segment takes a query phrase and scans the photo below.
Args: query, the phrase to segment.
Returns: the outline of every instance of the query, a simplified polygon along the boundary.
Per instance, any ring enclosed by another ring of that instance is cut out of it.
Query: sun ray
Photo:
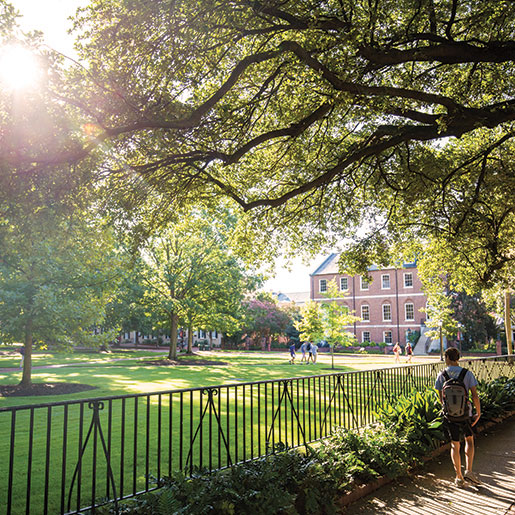
[[[15,90],[31,88],[38,83],[41,74],[41,70],[36,56],[28,49],[20,45],[6,45],[0,49],[0,83],[7,89]]]

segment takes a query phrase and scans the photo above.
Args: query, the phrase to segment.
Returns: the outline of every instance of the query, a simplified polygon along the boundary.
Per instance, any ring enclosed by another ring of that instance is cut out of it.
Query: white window
[[[383,312],[383,321],[390,321],[392,320],[391,309],[391,305],[389,304],[383,304],[382,308]]]
[[[361,308],[361,317],[363,321],[370,321],[370,310],[368,305],[362,305]]]
[[[383,274],[382,277],[382,289],[390,289],[390,275],[388,274]]]
[[[363,277],[361,277],[361,290],[368,290],[369,288],[369,283],[367,279]]]
[[[365,343],[369,343],[370,341],[370,332],[368,331],[363,331],[362,336],[362,342]]]
[[[405,319],[406,321],[410,321],[414,320],[414,304],[412,303],[406,303],[405,306]]]
[[[327,280],[325,279],[321,279],[319,282],[319,291],[320,293],[324,293],[327,292]]]
[[[340,289],[341,291],[345,291],[348,290],[348,278],[346,277],[341,277],[340,280]]]
[[[404,287],[409,288],[413,287],[413,274],[411,273],[404,273]]]
[[[392,331],[384,331],[383,334],[383,341],[387,344],[392,344],[393,342],[392,335]]]

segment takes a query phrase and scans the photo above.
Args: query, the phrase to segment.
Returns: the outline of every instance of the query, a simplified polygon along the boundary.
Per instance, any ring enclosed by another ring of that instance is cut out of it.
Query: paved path
[[[409,477],[396,480],[349,506],[345,512],[348,515],[388,514],[407,515],[515,515],[515,415],[508,420],[477,437],[474,469],[480,476],[483,482],[481,487],[468,486],[464,489],[459,489],[454,486],[454,473],[449,453],[443,454]]]

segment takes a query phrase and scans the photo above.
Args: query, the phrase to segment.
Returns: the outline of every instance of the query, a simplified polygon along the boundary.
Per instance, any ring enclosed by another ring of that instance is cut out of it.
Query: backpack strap
[[[448,370],[444,370],[442,374],[445,380],[446,381],[450,380],[450,377],[447,371]]]
[[[468,371],[468,369],[464,368],[462,368],[458,377],[458,380],[462,382],[464,382],[464,380],[465,376]]]

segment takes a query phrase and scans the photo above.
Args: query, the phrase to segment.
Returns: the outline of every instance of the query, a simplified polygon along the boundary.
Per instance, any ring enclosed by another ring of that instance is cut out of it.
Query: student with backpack
[[[291,364],[295,364],[295,359],[296,355],[295,348],[295,344],[292,340],[291,342],[290,340],[289,345],[290,358],[289,363]]]
[[[474,455],[474,439],[472,427],[476,425],[481,415],[480,401],[477,391],[477,380],[471,371],[459,366],[460,352],[455,348],[448,348],[445,352],[446,369],[440,372],[436,380],[435,387],[439,392],[444,420],[444,427],[451,439],[451,457],[456,474],[455,485],[461,489],[464,485],[464,481],[467,480],[477,485],[482,483],[472,471]],[[460,448],[460,437],[462,433],[465,438],[465,471],[462,475]],[[470,392],[475,410],[475,416],[472,416],[472,408],[469,397]]]

